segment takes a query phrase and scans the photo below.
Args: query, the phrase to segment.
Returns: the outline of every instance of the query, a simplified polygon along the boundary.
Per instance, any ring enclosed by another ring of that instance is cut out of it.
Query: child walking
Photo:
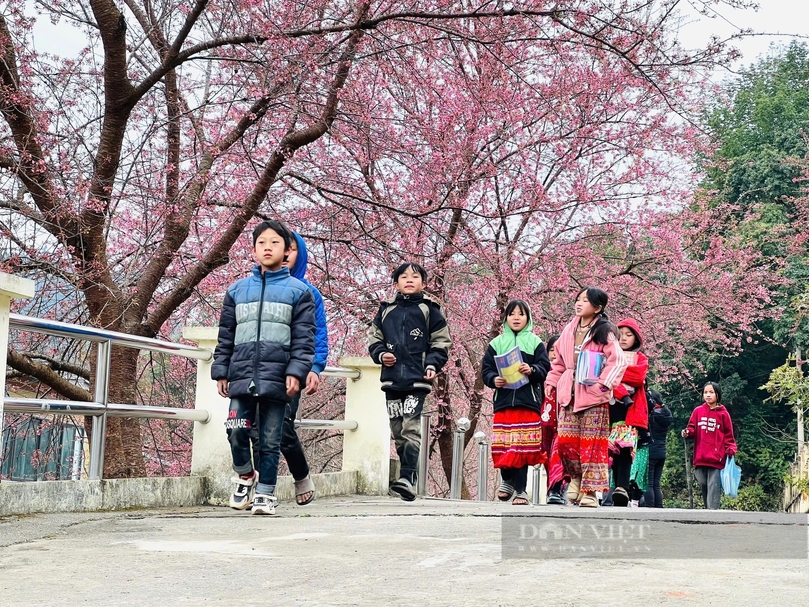
[[[274,514],[277,500],[274,494],[277,477],[282,428],[286,405],[306,380],[312,366],[314,356],[315,308],[311,291],[305,284],[291,276],[283,264],[290,251],[293,237],[286,226],[276,221],[263,221],[253,231],[253,252],[257,265],[251,275],[235,282],[227,289],[220,318],[218,340],[211,372],[212,379],[216,380],[220,396],[231,399],[226,427],[231,448],[236,487],[229,501],[232,508],[244,510],[252,506],[252,514]],[[258,436],[258,455],[255,468],[251,456],[251,435],[255,431]]]
[[[606,491],[608,487],[608,446],[609,420],[608,403],[613,389],[619,384],[627,362],[618,344],[616,327],[609,321],[605,312],[609,297],[602,289],[589,287],[579,292],[574,303],[575,316],[564,329],[556,345],[557,356],[546,379],[545,393],[549,398],[556,387],[558,407],[558,447],[565,471],[571,478],[566,494],[570,503],[578,503],[580,507],[599,507],[595,491]],[[580,354],[585,351],[603,354],[603,363],[596,383],[588,384],[576,381],[576,370]]]
[[[673,421],[673,416],[670,410],[663,404],[662,395],[658,391],[649,390],[648,397],[649,430],[651,437],[651,442],[649,448],[649,454],[648,473],[649,483],[645,498],[645,507],[663,508],[663,495],[661,487],[661,479],[667,454],[666,449],[666,441],[669,428]]]
[[[557,421],[558,415],[558,410],[556,394],[556,389],[552,389],[551,396],[546,396],[543,401],[541,415],[541,424],[543,432],[543,448],[547,455],[546,465],[547,477],[547,503],[551,505],[565,505],[566,501],[563,495],[563,489],[565,481],[562,463],[558,449]],[[546,347],[550,363],[553,363],[557,356],[555,346],[560,336],[555,334],[547,340]]]
[[[694,439],[694,454],[693,459],[694,475],[700,487],[706,509],[720,509],[721,483],[720,472],[725,465],[727,457],[735,455],[737,451],[730,414],[721,403],[721,390],[719,384],[707,381],[703,389],[704,403],[693,410],[687,426],[681,433],[682,437]]]
[[[532,331],[533,326],[530,309],[527,303],[521,300],[512,300],[506,306],[503,319],[503,333],[490,342],[482,362],[482,378],[485,385],[495,390],[493,402],[494,415],[493,424],[492,453],[494,466],[500,470],[502,481],[498,491],[498,500],[503,501],[512,500],[512,505],[528,505],[528,495],[526,491],[528,467],[546,462],[546,453],[542,447],[541,405],[543,393],[543,384],[551,365],[544,344]],[[495,357],[506,353],[515,348],[519,348],[522,360],[518,369],[519,374],[527,377],[528,382],[517,388],[508,388],[506,379],[500,374]]]
[[[312,369],[307,376],[304,393],[309,396],[316,392],[320,383],[320,375],[326,367],[329,352],[327,323],[323,299],[320,292],[305,277],[308,265],[308,251],[304,240],[299,233],[294,232],[292,246],[284,265],[289,268],[290,274],[308,287],[314,299],[315,311],[315,351]],[[295,497],[297,505],[307,505],[315,498],[315,487],[309,475],[309,467],[299,438],[295,428],[295,421],[300,403],[301,395],[300,390],[292,398],[286,409],[283,426],[280,450],[286,461],[290,472],[294,479]]]
[[[423,294],[428,275],[422,266],[414,262],[405,262],[394,270],[391,277],[397,291],[395,298],[382,302],[369,330],[369,354],[377,364],[381,364],[381,388],[385,393],[390,425],[401,467],[400,477],[390,488],[405,501],[414,501],[416,494],[418,456],[422,439],[420,419],[425,399],[432,388],[432,382],[447,361],[451,344],[448,326],[439,304]]]
[[[648,429],[648,407],[644,388],[648,369],[648,358],[641,350],[643,345],[640,327],[634,319],[629,318],[621,321],[616,325],[619,331],[619,344],[628,363],[622,377],[621,383],[614,389],[609,411],[611,430],[608,440],[608,447],[612,457],[612,469],[615,488],[612,495],[612,505],[617,506],[627,506],[631,499],[637,505],[642,495],[641,489],[637,486],[631,487],[631,468],[639,442],[639,433]]]

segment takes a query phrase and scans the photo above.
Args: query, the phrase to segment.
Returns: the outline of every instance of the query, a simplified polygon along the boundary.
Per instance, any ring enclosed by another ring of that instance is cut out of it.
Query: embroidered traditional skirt
[[[492,457],[495,468],[520,468],[524,466],[541,464],[545,462],[547,457],[542,447],[542,431],[540,417],[538,413],[529,409],[521,408],[509,408],[502,411],[495,412],[493,420]]]
[[[550,447],[545,447],[547,439],[545,434],[551,430],[547,428],[543,428],[544,434],[544,449],[547,454],[547,460],[545,464],[547,473],[547,484],[550,489],[553,486],[564,479],[564,471],[558,448],[558,439],[555,427],[550,443]]]
[[[573,477],[581,476],[581,492],[605,491],[609,489],[608,445],[609,425],[609,409],[607,403],[574,413],[572,405],[560,408],[558,415],[558,448],[565,473]]]

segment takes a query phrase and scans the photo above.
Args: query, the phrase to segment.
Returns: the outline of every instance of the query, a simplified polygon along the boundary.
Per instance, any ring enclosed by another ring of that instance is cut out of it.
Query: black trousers
[[[528,465],[520,468],[500,468],[501,479],[515,489],[518,493],[526,491],[528,472]]]

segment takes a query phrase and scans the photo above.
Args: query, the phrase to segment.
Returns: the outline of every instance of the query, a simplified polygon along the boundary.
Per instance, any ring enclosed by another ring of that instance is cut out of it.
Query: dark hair
[[[662,396],[659,391],[651,390],[647,391],[648,404],[651,406],[659,405],[663,405],[663,401]]]
[[[424,283],[427,282],[427,273],[423,267],[417,263],[413,262],[404,262],[395,269],[392,274],[392,282],[396,283],[401,275],[410,269],[419,273]]]
[[[258,239],[262,233],[269,229],[275,231],[284,241],[285,247],[285,251],[291,248],[294,238],[289,228],[280,221],[272,220],[265,220],[260,223],[254,228],[252,233],[253,247],[255,249]]]
[[[611,332],[618,339],[618,329],[609,320],[605,310],[608,303],[608,296],[606,292],[596,287],[590,286],[578,291],[574,301],[578,300],[581,294],[586,293],[587,300],[596,308],[601,308],[597,314],[590,332],[592,341],[597,344],[604,345],[608,344],[608,336]]]
[[[705,387],[709,386],[713,387],[715,393],[717,398],[717,403],[718,405],[722,403],[721,389],[718,383],[711,381],[709,381],[704,384],[703,388],[705,391]]]
[[[555,345],[558,340],[559,340],[560,336],[561,335],[558,334],[551,336],[548,340],[546,347],[547,352],[550,352],[551,350]]]
[[[525,301],[518,299],[513,299],[508,302],[505,308],[502,321],[505,322],[508,317],[515,309],[519,309],[527,318],[527,324],[531,322],[531,313],[530,309],[528,305]]]

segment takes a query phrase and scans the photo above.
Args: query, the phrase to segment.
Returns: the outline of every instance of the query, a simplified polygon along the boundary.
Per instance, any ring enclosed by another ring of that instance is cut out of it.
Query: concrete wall
[[[227,503],[227,495],[224,500],[211,495],[211,485],[206,477],[193,476],[189,477],[163,477],[99,480],[25,482],[0,482],[0,516],[25,515],[38,513],[79,512],[147,508],[196,506],[205,504],[222,505]],[[317,497],[321,497],[353,494],[357,492],[357,472],[351,471],[312,475]],[[292,476],[279,477],[276,493],[280,500],[294,502],[294,488]]]

